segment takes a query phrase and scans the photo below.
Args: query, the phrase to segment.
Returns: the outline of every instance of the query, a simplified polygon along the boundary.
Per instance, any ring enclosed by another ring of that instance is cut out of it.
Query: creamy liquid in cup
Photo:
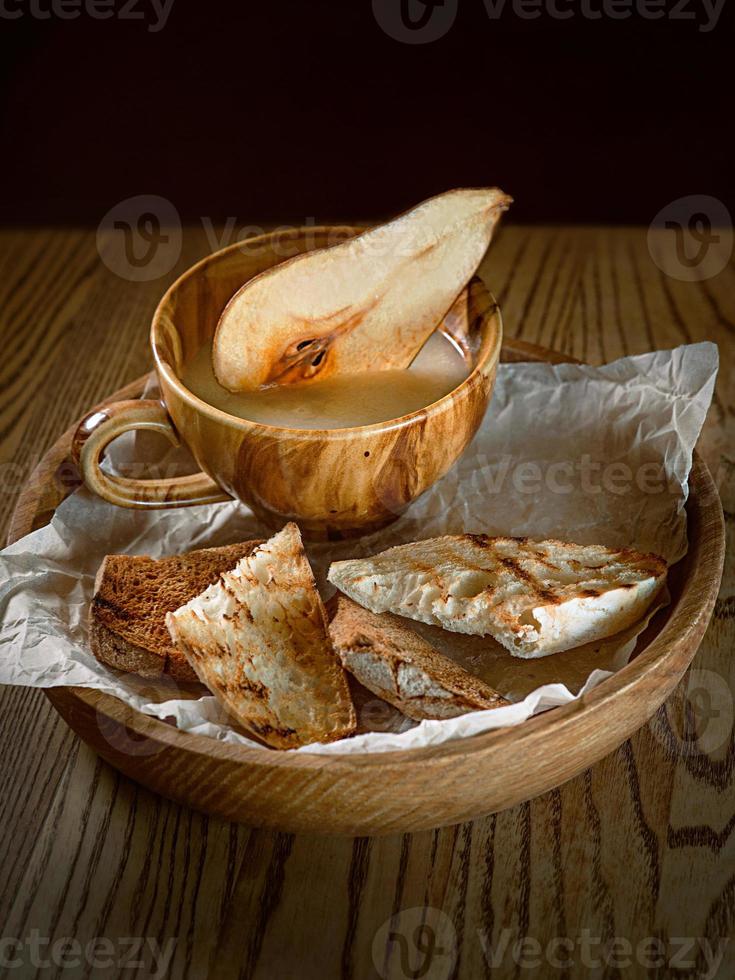
[[[286,428],[309,429],[327,429],[360,426],[396,419],[430,405],[459,386],[469,373],[469,367],[462,353],[446,335],[437,331],[427,341],[408,369],[377,371],[338,376],[306,384],[278,385],[256,391],[232,393],[220,386],[214,375],[211,360],[211,343],[205,344],[188,365],[182,377],[183,384],[199,398],[225,413],[259,423]]]

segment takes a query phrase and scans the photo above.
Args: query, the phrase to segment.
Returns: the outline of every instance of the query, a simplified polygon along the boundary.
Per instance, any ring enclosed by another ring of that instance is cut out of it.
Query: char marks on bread
[[[344,671],[333,649],[327,630],[327,617],[295,523],[290,523],[228,571],[212,586],[166,617],[172,640],[182,651],[197,675],[242,726],[267,744],[282,749],[347,737],[355,730],[355,714]]]
[[[374,613],[390,612],[457,632],[492,636],[518,657],[540,657],[604,638],[631,626],[644,615],[662,586],[666,575],[666,563],[660,556],[598,545],[580,545],[553,540],[534,541],[527,538],[489,537],[480,533],[440,537],[395,547],[370,558],[332,563],[328,578],[338,589]]]

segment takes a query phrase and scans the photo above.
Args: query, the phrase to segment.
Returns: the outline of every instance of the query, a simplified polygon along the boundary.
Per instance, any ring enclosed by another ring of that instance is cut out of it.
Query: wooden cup
[[[323,227],[271,233],[240,242],[212,254],[184,273],[167,291],[154,314],[150,338],[163,401],[143,400],[117,402],[87,416],[78,427],[72,448],[87,487],[105,499],[120,506],[149,509],[207,503],[234,497],[250,507],[269,526],[277,528],[294,519],[306,537],[336,539],[370,532],[388,524],[453,465],[475,433],[488,406],[503,340],[500,309],[478,278],[467,289],[467,316],[445,321],[442,328],[463,346],[472,370],[456,389],[431,405],[397,419],[363,426],[322,430],[293,429],[262,424],[234,417],[205,403],[186,388],[181,380],[186,366],[204,343],[211,340],[223,306],[243,283],[290,256],[337,243],[361,231],[353,227]],[[150,429],[187,445],[203,472],[188,476],[165,479],[137,479],[107,474],[99,466],[104,448],[121,433],[136,429]]]

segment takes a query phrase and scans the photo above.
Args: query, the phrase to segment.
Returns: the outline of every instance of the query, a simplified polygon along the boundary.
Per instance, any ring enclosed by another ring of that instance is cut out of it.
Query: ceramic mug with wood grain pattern
[[[115,402],[86,417],[77,430],[73,448],[87,487],[108,501],[126,507],[151,509],[207,503],[235,498],[248,506],[269,526],[278,527],[294,519],[308,538],[340,538],[366,533],[386,525],[449,470],[474,435],[488,406],[500,354],[502,325],[498,306],[477,278],[443,322],[441,333],[464,358],[465,369],[458,383],[435,400],[395,417],[363,424],[302,426],[304,421],[288,425],[277,415],[256,421],[224,401],[199,397],[208,390],[197,373],[210,346],[219,317],[232,294],[245,282],[291,255],[327,246],[361,231],[357,228],[314,227],[267,234],[224,248],[194,265],[169,288],[154,314],[150,337],[162,399]],[[99,460],[107,444],[124,432],[139,429],[154,430],[188,446],[202,472],[168,479],[135,479],[102,471]],[[355,394],[355,408],[365,409],[365,393]]]

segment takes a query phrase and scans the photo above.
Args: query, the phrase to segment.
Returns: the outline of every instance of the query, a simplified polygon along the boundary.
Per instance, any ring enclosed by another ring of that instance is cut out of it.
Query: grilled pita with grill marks
[[[592,545],[585,546],[552,540],[545,541],[474,534],[441,537],[395,547],[371,558],[333,563],[327,577],[341,591],[374,613],[391,612],[454,631],[476,635],[490,634],[517,657],[542,657],[609,636],[636,623],[645,613],[664,583],[667,563],[659,556]]]
[[[335,613],[329,627],[331,638],[344,667],[365,687],[413,720],[452,718],[472,711],[496,708],[510,703],[486,684],[443,655],[397,617],[389,613],[374,614],[344,596],[339,595],[334,606]]]
[[[329,640],[326,615],[296,525],[291,523],[241,561],[199,596],[166,617],[168,630],[200,679],[240,724],[267,744],[283,749],[344,738],[354,732],[356,719],[346,676]]]

